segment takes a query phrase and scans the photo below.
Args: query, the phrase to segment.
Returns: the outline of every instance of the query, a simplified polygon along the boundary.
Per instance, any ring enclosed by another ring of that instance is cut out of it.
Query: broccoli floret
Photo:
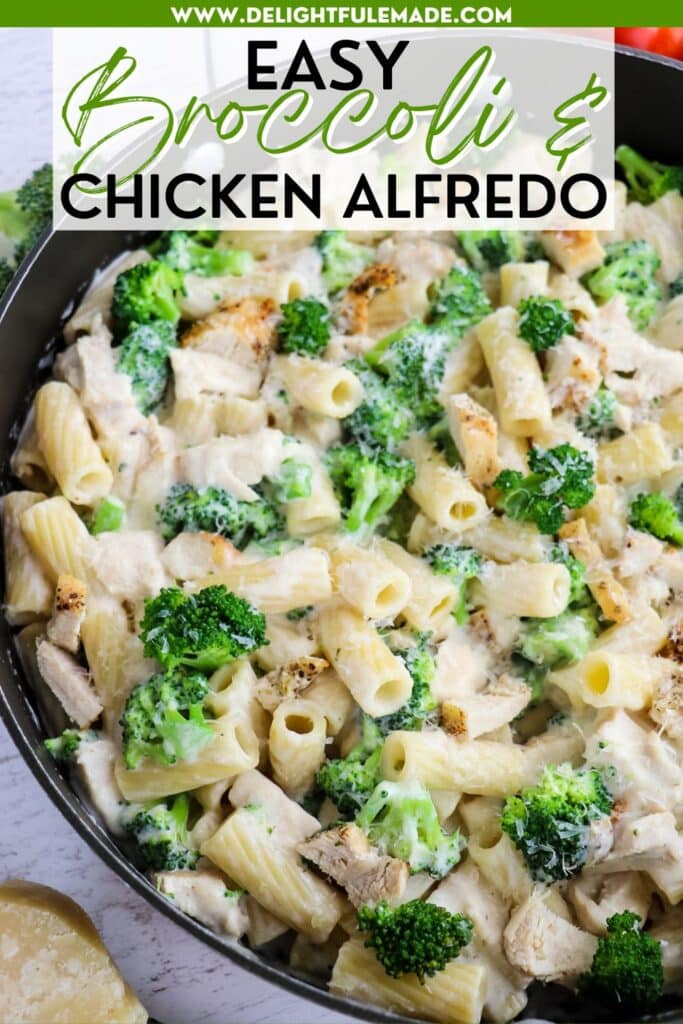
[[[619,432],[614,422],[617,405],[617,400],[615,394],[602,385],[583,412],[576,418],[575,423],[578,429],[587,436],[599,440],[606,440],[616,436]]]
[[[586,569],[585,564],[575,557],[569,550],[565,543],[559,542],[552,546],[549,553],[549,557],[552,562],[565,565],[569,573],[570,579],[569,607],[581,607],[591,602],[591,597],[585,582]]]
[[[522,656],[529,661],[552,669],[573,663],[585,655],[597,635],[598,625],[595,614],[591,608],[576,610],[568,610],[557,616],[546,618],[527,618],[522,624],[517,642],[517,647]]]
[[[384,900],[374,907],[364,906],[358,911],[357,920],[359,930],[369,933],[364,945],[373,948],[387,975],[398,978],[406,974],[415,974],[421,982],[443,970],[471,940],[473,927],[470,919],[460,914],[454,914],[434,903],[412,900],[392,909]]]
[[[398,730],[418,731],[422,729],[433,714],[437,706],[437,702],[432,693],[431,687],[435,677],[436,669],[434,657],[429,645],[431,633],[418,634],[415,644],[393,651],[404,663],[413,681],[411,694],[407,702],[395,712],[377,719],[377,723],[383,735]]]
[[[531,663],[517,653],[513,653],[511,663],[515,675],[521,676],[531,692],[528,708],[535,707],[545,699],[546,685],[549,670],[547,666]],[[521,712],[522,716],[526,709]]]
[[[595,488],[593,477],[594,467],[589,455],[566,443],[547,450],[532,448],[528,455],[528,462],[531,473],[526,476],[515,470],[503,470],[494,482],[494,488],[498,491],[497,506],[514,520],[534,522],[542,533],[555,534],[563,524],[565,508],[577,509],[582,507],[592,499]]]
[[[171,267],[157,260],[151,260],[134,266],[120,274],[116,280],[113,293],[112,314],[118,333],[122,334],[134,324],[145,324],[158,320],[167,321],[172,324],[176,324],[180,318],[180,310],[175,299],[175,292],[182,287],[182,275]]]
[[[282,461],[277,477],[273,482],[274,486],[274,500],[283,504],[297,499],[310,497],[312,490],[312,471],[310,465],[300,462],[293,458],[289,458]]]
[[[364,451],[359,445],[333,446],[326,454],[326,461],[331,479],[342,506],[344,517],[344,529],[349,532],[371,532],[391,509],[404,491],[415,480],[415,464],[410,460],[384,450]]]
[[[50,226],[52,218],[53,172],[51,164],[46,164],[36,170],[18,190],[0,194],[0,232],[16,243],[12,259],[4,262],[4,269],[0,271],[0,295],[9,282],[18,265],[33,247],[44,230]]]
[[[157,520],[164,539],[170,541],[181,532],[206,532],[219,534],[229,539],[240,551],[254,538],[264,538],[280,528],[281,520],[277,509],[263,498],[250,503],[236,498],[224,488],[212,487],[196,488],[189,484],[180,483],[173,486],[163,504],[156,507]]]
[[[331,321],[328,307],[316,298],[308,297],[293,300],[281,306],[282,319],[278,326],[278,332],[282,348],[287,353],[295,353],[311,357],[320,356],[327,346],[331,336]]]
[[[569,763],[557,766],[547,766],[538,785],[525,790],[519,795],[508,798],[502,811],[501,826],[524,856],[534,880],[551,882],[572,877],[585,862],[588,851],[588,829],[592,821],[611,813],[613,801],[596,769],[576,770]]]
[[[670,297],[674,298],[683,294],[683,271],[669,284],[670,293]],[[3,288],[0,285],[0,294]]]
[[[436,809],[429,793],[418,779],[402,783],[384,781],[380,782],[356,818],[356,823],[368,836],[371,842],[384,853],[407,862],[413,874],[424,870],[436,878],[443,878],[459,861],[466,842],[458,831],[449,834],[442,829]]]
[[[117,371],[129,375],[134,398],[140,411],[147,415],[155,409],[163,399],[171,372],[170,353],[176,344],[176,334],[175,327],[170,321],[158,320],[152,323],[131,325],[118,350]]]
[[[661,261],[653,247],[645,240],[609,243],[605,248],[606,256],[603,264],[584,279],[584,283],[594,297],[606,303],[618,293],[625,297],[629,317],[636,328],[641,331],[646,328],[654,315],[657,303],[662,297],[662,289],[654,277]]]
[[[203,704],[210,691],[208,681],[204,675],[197,673],[187,673],[177,670],[157,674],[133,688],[127,699],[121,720],[124,761],[129,769],[135,769],[142,759],[149,758],[164,766],[173,764],[178,760],[191,760],[213,739],[215,734],[205,716]]]
[[[674,503],[661,492],[655,492],[648,494],[639,494],[630,506],[629,515],[629,522],[634,528],[651,534],[659,539],[683,547],[683,522]]]
[[[532,296],[521,301],[518,308],[520,316],[519,323],[519,334],[527,342],[534,353],[540,353],[556,345],[564,335],[574,335],[574,322],[570,313],[560,300],[547,298],[543,296]]]
[[[353,818],[369,798],[379,781],[379,765],[382,751],[383,737],[378,725],[369,716],[363,716],[361,728],[361,739],[346,757],[326,761],[319,770],[316,776],[316,783],[319,789],[333,801],[342,817],[347,820]]]
[[[385,523],[380,526],[379,532],[388,539],[406,548],[409,533],[418,511],[418,507],[405,490],[389,513]]]
[[[94,535],[105,532],[115,532],[121,529],[125,518],[125,503],[113,495],[108,495],[97,507],[93,514],[90,526],[90,532]]]
[[[671,166],[648,160],[630,147],[622,145],[617,148],[615,155],[616,162],[620,165],[624,172],[632,198],[644,205],[650,204],[670,191],[677,191],[683,193],[683,166]]]
[[[163,802],[140,808],[132,805],[123,816],[123,822],[126,830],[134,839],[141,859],[146,869],[157,871],[195,869],[200,852],[189,847],[188,822],[190,804],[188,795],[184,793],[174,797],[170,803]]]
[[[578,986],[580,995],[593,999],[602,1006],[625,1014],[629,1017],[650,1010],[661,996],[664,984],[661,943],[642,931],[642,922],[637,914],[627,910],[610,917],[607,921],[607,935],[598,937],[598,945],[589,971],[580,977]]]
[[[468,261],[477,271],[496,270],[505,263],[523,261],[526,256],[526,247],[522,233],[492,230],[466,231],[456,233],[457,239]]]
[[[315,243],[322,257],[322,279],[329,294],[335,293],[346,287],[372,262],[373,256],[372,250],[349,240],[344,230],[325,230],[318,235]]]
[[[468,268],[454,266],[445,277],[430,287],[429,295],[431,300],[430,321],[434,324],[441,322],[447,324],[450,331],[457,336],[461,336],[468,328],[476,324],[491,311],[490,303],[481,283],[479,275]]]
[[[203,276],[240,275],[248,273],[253,267],[253,255],[247,250],[223,248],[216,247],[219,233],[209,232],[190,232],[176,230],[163,233],[150,249],[157,260],[182,273],[191,273]]]
[[[458,546],[455,542],[435,544],[424,551],[424,557],[430,564],[435,575],[448,576],[458,592],[458,601],[453,611],[453,615],[459,624],[466,622],[468,617],[467,590],[467,583],[480,573],[482,565],[482,556],[472,548]]]
[[[462,460],[451,432],[448,418],[445,414],[431,426],[427,431],[426,436],[438,451],[443,454],[449,466],[454,467],[458,467],[462,466]]]
[[[212,585],[187,596],[179,587],[163,588],[155,599],[145,599],[145,610],[140,629],[146,656],[155,658],[168,669],[184,665],[202,672],[211,672],[224,665],[267,644],[265,616],[245,600],[232,593],[224,585]]]
[[[369,367],[364,360],[358,359],[346,364],[347,368],[353,372],[362,384],[364,393],[362,402],[352,414],[344,420],[344,426],[349,435],[363,447],[394,450],[407,436],[411,426],[412,418],[410,410],[404,406],[392,389],[379,374]]]
[[[80,746],[84,742],[89,742],[97,738],[97,733],[91,730],[80,731],[70,728],[66,728],[59,737],[45,739],[44,744],[47,751],[58,764],[66,765],[72,763]]]

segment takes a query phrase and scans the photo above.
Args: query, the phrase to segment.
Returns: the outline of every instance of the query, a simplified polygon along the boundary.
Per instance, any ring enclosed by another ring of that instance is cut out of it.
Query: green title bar
[[[389,2],[293,3],[272,2],[188,3],[183,0],[118,0],[114,3],[94,3],[83,0],[4,0],[0,10],[0,27],[193,27],[273,29],[326,27],[351,28],[449,28],[564,27],[568,25],[587,27],[640,25],[646,19],[650,26],[669,26],[682,19],[680,0],[664,0],[646,5],[640,0],[574,0],[551,4],[543,0],[493,0],[489,3],[461,1],[456,3],[393,0]]]

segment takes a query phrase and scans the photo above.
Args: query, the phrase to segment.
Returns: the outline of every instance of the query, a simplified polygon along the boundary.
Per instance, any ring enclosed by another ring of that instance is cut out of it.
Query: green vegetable
[[[345,231],[321,231],[315,241],[316,246],[323,260],[323,283],[331,295],[350,285],[353,280],[372,262],[373,256],[372,250],[349,240]]]
[[[569,763],[557,766],[547,766],[538,785],[524,790],[520,795],[509,797],[504,806],[500,825],[523,855],[534,879],[547,883],[570,878],[579,871],[587,857],[589,826],[591,822],[611,813],[613,803],[599,773],[593,769],[576,770]]]
[[[532,448],[527,457],[531,473],[527,476],[515,469],[505,469],[495,479],[493,485],[498,492],[496,506],[513,519],[534,523],[542,533],[557,533],[564,521],[565,509],[583,508],[591,499],[596,490],[593,478],[593,464],[589,455],[568,444],[561,444],[554,448]]]
[[[91,730],[80,731],[70,728],[66,728],[59,737],[45,739],[44,744],[47,751],[58,764],[65,765],[71,764],[74,760],[78,750],[83,742],[89,742],[97,739],[97,733]]]
[[[278,331],[283,351],[287,353],[295,353],[311,357],[320,356],[327,346],[331,336],[331,321],[328,307],[316,298],[308,297],[293,300],[281,306],[282,319],[278,327]]]
[[[516,646],[523,657],[534,663],[551,669],[571,664],[577,661],[587,653],[597,634],[598,624],[593,610],[589,608],[577,610],[568,610],[557,616],[549,618],[530,618],[523,621],[521,627]]]
[[[457,232],[456,237],[469,263],[478,271],[495,270],[506,263],[524,261],[526,256],[526,248],[523,236],[520,232],[510,232],[494,230]]]
[[[46,164],[39,168],[15,191],[0,193],[0,232],[15,243],[11,259],[0,260],[0,296],[6,288],[20,263],[37,242],[40,236],[50,225],[52,220],[53,172],[51,164]]]
[[[190,804],[188,795],[184,793],[174,797],[170,802],[163,802],[142,807],[131,805],[123,816],[124,827],[135,841],[139,855],[146,869],[157,871],[195,869],[200,852],[189,847],[188,822]]]
[[[216,247],[218,232],[190,232],[174,230],[163,233],[149,249],[156,259],[183,274],[191,273],[203,276],[243,275],[252,270],[254,262],[253,255],[247,250],[233,249]]]
[[[123,524],[125,516],[125,505],[121,500],[111,494],[101,502],[94,512],[90,527],[90,532],[94,535],[105,532],[115,532],[120,530]]]
[[[412,524],[418,511],[418,507],[405,490],[389,513],[384,523],[380,525],[379,532],[388,539],[400,544],[405,547]]]
[[[658,302],[662,297],[662,290],[654,275],[662,262],[653,247],[645,240],[609,243],[605,248],[606,256],[603,265],[584,277],[584,283],[594,297],[605,303],[617,295],[624,295],[629,317],[637,330],[644,330],[653,318]]]
[[[124,760],[129,769],[135,769],[141,761],[149,758],[163,765],[171,765],[179,761],[192,760],[215,736],[204,712],[204,702],[210,691],[207,677],[198,673],[188,673],[177,669],[163,674],[158,674],[133,688],[127,699],[121,720]]]
[[[422,983],[425,977],[434,975],[445,968],[472,939],[472,923],[465,915],[451,913],[443,907],[420,900],[412,900],[392,909],[385,901],[374,907],[364,906],[357,912],[358,929],[369,934],[365,945],[374,949],[378,959],[388,976],[399,978],[406,974],[415,974]]]
[[[274,494],[275,500],[281,503],[286,503],[297,499],[310,497],[312,489],[312,471],[310,465],[298,461],[293,458],[289,458],[282,461],[275,483],[275,489]]]
[[[459,861],[466,842],[458,831],[449,834],[443,830],[430,794],[419,780],[411,780],[403,783],[383,781],[379,783],[356,818],[356,823],[368,836],[371,842],[384,853],[407,862],[413,874],[424,870],[436,878],[443,878]]]
[[[458,593],[458,601],[452,614],[460,625],[468,620],[467,587],[469,581],[477,577],[482,568],[482,557],[480,553],[471,548],[459,546],[456,542],[449,542],[434,545],[426,549],[423,556],[430,564],[435,575],[447,576],[453,584]]]
[[[411,676],[413,683],[411,694],[407,702],[395,712],[377,719],[377,724],[384,735],[397,730],[417,731],[422,729],[429,720],[433,718],[437,703],[432,693],[431,687],[437,671],[433,654],[429,647],[430,633],[422,633],[417,636],[417,642],[413,645],[393,651],[403,661]]]
[[[625,144],[617,148],[615,155],[616,162],[622,167],[629,187],[631,197],[646,206],[671,191],[683,192],[683,167],[666,165],[655,161],[650,161]]]
[[[570,575],[570,584],[569,607],[580,607],[591,603],[592,599],[585,583],[586,566],[570,552],[565,542],[559,542],[550,547],[549,558],[553,563],[565,565]]]
[[[367,716],[363,716],[361,728],[361,739],[345,758],[332,759],[325,762],[317,772],[316,783],[320,790],[336,805],[341,817],[347,820],[354,817],[370,796],[379,780],[379,764],[382,750],[383,736],[377,724]]]
[[[648,494],[639,494],[631,504],[629,512],[629,522],[634,528],[651,534],[659,539],[683,547],[683,522],[674,503],[661,492],[655,492]]]
[[[595,1001],[604,1007],[629,1017],[647,1012],[653,1008],[663,991],[662,944],[643,932],[640,917],[631,911],[626,910],[607,919],[607,935],[598,937],[598,944],[590,970],[579,978],[579,993],[584,997]]]
[[[606,440],[616,436],[619,432],[614,422],[617,405],[617,399],[613,392],[602,386],[595,394],[586,408],[575,420],[577,428],[587,436],[599,440]]]
[[[345,364],[347,368],[353,372],[360,381],[363,387],[364,394],[362,403],[352,414],[343,421],[344,428],[351,438],[362,448],[381,448],[393,451],[408,435],[412,421],[411,411],[405,407],[394,391],[377,372],[370,368],[364,360],[358,359]]]
[[[252,652],[267,643],[265,616],[246,601],[227,590],[224,585],[213,585],[186,596],[179,587],[163,588],[157,597],[145,600],[145,610],[140,629],[146,657],[155,657],[167,670],[182,664],[201,672],[212,672],[223,665]]]
[[[181,483],[173,486],[162,505],[157,506],[157,519],[164,539],[171,540],[181,532],[206,532],[219,534],[228,538],[237,548],[242,549],[254,538],[265,538],[282,527],[280,513],[271,503],[261,498],[252,502],[240,500],[226,490],[216,487],[195,488],[191,485]]]
[[[553,347],[566,335],[573,335],[575,330],[572,316],[560,300],[546,298],[542,296],[532,296],[521,301],[519,305],[519,332],[522,338],[526,340],[533,352],[538,353]]]
[[[158,320],[167,321],[171,324],[176,324],[180,318],[180,310],[176,302],[175,293],[183,286],[182,274],[156,259],[136,265],[123,272],[117,277],[114,287],[112,307],[112,314],[118,334],[123,334],[134,325],[146,324]]]
[[[176,344],[175,326],[168,321],[159,320],[152,323],[131,325],[118,350],[117,371],[129,375],[134,398],[139,409],[146,415],[150,414],[160,403],[163,399],[171,372],[170,353]]]
[[[390,511],[404,491],[415,479],[415,466],[412,461],[384,450],[363,451],[357,444],[331,447],[326,454],[326,462],[332,482],[341,504],[344,517],[344,529],[349,532],[371,532]]]
[[[485,317],[491,310],[491,306],[478,274],[468,268],[457,266],[452,267],[446,276],[430,287],[429,296],[431,300],[430,319],[433,324],[447,325],[450,332],[458,337]]]

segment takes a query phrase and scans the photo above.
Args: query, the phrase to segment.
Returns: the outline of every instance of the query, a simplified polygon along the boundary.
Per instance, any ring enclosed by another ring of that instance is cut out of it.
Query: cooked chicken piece
[[[463,262],[457,260],[451,247],[435,240],[406,232],[398,232],[384,239],[377,248],[377,257],[380,262],[392,265],[401,276],[409,278],[415,274],[416,268],[420,267],[420,275],[431,281],[444,277],[456,262]]]
[[[48,639],[58,646],[74,654],[78,651],[80,644],[80,637],[81,625],[85,615],[87,588],[86,584],[81,580],[68,574],[63,574],[58,577],[55,593],[52,616],[47,624],[47,633]]]
[[[504,949],[510,964],[524,973],[544,982],[556,981],[571,985],[579,976],[590,968],[597,946],[597,938],[579,929],[550,906],[547,891],[533,891],[531,896],[514,911],[504,932]]]
[[[448,404],[448,416],[450,431],[459,453],[463,461],[466,474],[474,485],[480,488],[493,482],[501,468],[497,448],[497,423],[491,413],[465,393],[450,396]]]
[[[61,704],[69,718],[76,722],[80,729],[91,725],[102,713],[103,707],[91,683],[88,671],[79,665],[74,657],[48,640],[39,640],[36,649],[37,664],[42,678]]]
[[[457,739],[474,739],[512,721],[528,704],[531,698],[531,690],[527,685],[504,674],[491,688],[483,692],[470,695],[454,701],[448,700],[442,703],[442,727]]]
[[[158,890],[172,899],[181,910],[219,934],[242,938],[250,925],[244,897],[239,891],[229,889],[225,876],[219,871],[210,867],[199,867],[195,870],[178,870],[155,873],[152,878]]]
[[[324,874],[331,878],[345,889],[352,904],[357,907],[370,903],[374,904],[383,900],[392,903],[399,899],[408,881],[409,871],[408,865],[403,861],[377,853],[363,832],[353,824],[345,824],[338,827],[321,832],[298,844],[297,850],[302,856],[316,864]]]
[[[155,531],[127,530],[123,532],[111,532],[98,535],[93,546],[92,569],[103,587],[113,596],[133,602],[154,596],[170,582],[161,560],[164,543]]]
[[[224,303],[207,316],[193,324],[181,339],[182,346],[196,348],[201,351],[213,353],[249,369],[256,367],[263,368],[276,342],[276,305],[273,299],[247,297],[235,302]]]
[[[669,661],[670,669],[658,680],[649,712],[650,716],[670,738],[676,740],[683,737],[683,664],[676,661]],[[679,659],[683,662],[683,651],[679,640],[679,648],[675,650]]]
[[[254,899],[251,895],[246,895],[245,902],[249,919],[249,925],[246,933],[250,948],[257,949],[269,943],[289,931],[289,926],[273,915]]]
[[[172,350],[170,358],[174,376],[175,396],[176,401],[201,399],[208,401],[211,397],[224,396],[242,396],[248,398],[257,398],[262,375],[256,363],[245,365],[213,352],[194,347],[181,347]]]
[[[513,645],[519,632],[520,624],[519,617],[507,614],[501,610],[491,607],[484,608],[482,607],[473,612],[469,619],[468,625],[474,636],[482,645],[499,653],[509,650]]]
[[[318,657],[303,657],[288,662],[274,669],[258,680],[255,687],[255,697],[266,711],[273,712],[284,700],[295,697],[303,691],[324,671],[330,666],[326,659]]]
[[[179,581],[193,580],[228,567],[241,556],[235,547],[225,537],[200,530],[199,532],[183,532],[173,539],[164,549],[161,556],[162,564],[170,576]]]
[[[662,656],[683,665],[683,621],[671,631],[664,644],[658,653]]]
[[[599,241],[596,232],[591,230],[559,230],[541,232],[540,240],[544,250],[551,260],[567,274],[574,278],[582,277],[586,272],[599,266],[604,260],[605,252]]]
[[[568,884],[566,894],[574,909],[579,925],[586,930],[596,935],[607,935],[607,919],[626,908],[636,913],[643,919],[647,919],[652,893],[652,887],[640,873],[634,871],[620,872],[610,875],[603,875],[585,869]]]
[[[627,593],[607,565],[599,545],[591,538],[585,518],[580,518],[566,523],[559,529],[559,536],[568,543],[572,554],[586,564],[586,583],[606,618],[615,623],[628,622],[633,616]]]
[[[614,841],[614,834],[612,822],[609,817],[602,817],[591,822],[588,827],[586,867],[590,867],[604,860],[612,849]]]
[[[397,281],[397,273],[393,267],[384,263],[375,263],[364,270],[351,282],[345,294],[341,308],[341,319],[344,323],[348,334],[367,334],[369,326],[369,306],[375,295],[394,286]]]
[[[567,410],[573,413],[581,411],[590,401],[599,387],[602,377],[599,367],[599,349],[574,336],[568,335],[546,353],[548,380],[548,389],[553,410]]]
[[[614,848],[609,856],[595,866],[594,870],[602,872],[643,871],[648,875],[673,905],[683,900],[683,838],[677,830],[675,817],[669,812],[660,812],[633,819],[622,819],[616,827]]]
[[[665,547],[663,543],[652,535],[630,528],[627,529],[624,547],[616,567],[616,573],[620,578],[639,577],[655,566],[663,553]]]
[[[124,835],[125,831],[121,824],[121,812],[125,802],[116,782],[114,768],[116,757],[116,747],[111,739],[103,736],[97,739],[83,741],[79,744],[75,757],[76,778],[82,783],[89,801],[102,818],[108,830],[117,835]]]

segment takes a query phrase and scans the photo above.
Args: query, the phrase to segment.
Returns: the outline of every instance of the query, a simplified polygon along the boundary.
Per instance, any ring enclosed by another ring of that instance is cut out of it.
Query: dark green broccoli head
[[[615,914],[607,920],[607,935],[598,937],[598,944],[590,970],[579,978],[579,993],[584,997],[594,1000],[606,1009],[620,1012],[628,1017],[650,1011],[662,994],[664,982],[662,960],[662,945],[642,930],[641,920],[637,914],[627,910],[621,913]]]
[[[372,793],[379,780],[379,764],[382,750],[383,736],[377,724],[367,716],[363,716],[361,728],[361,739],[345,758],[332,759],[325,762],[318,771],[316,778],[317,787],[336,805],[341,817],[348,820],[354,817]]]
[[[673,281],[671,281],[669,286],[670,292],[670,296],[672,299],[683,294],[683,271],[681,271]]]
[[[328,293],[333,294],[345,288],[372,262],[373,256],[372,250],[349,240],[344,230],[325,230],[318,235],[315,244],[322,257],[322,278]]]
[[[438,400],[438,393],[442,382],[448,353],[458,341],[458,335],[451,330],[448,320],[443,319],[428,326],[414,320],[381,340],[364,356],[368,363],[384,375],[398,403],[408,410],[418,425],[428,426],[443,416],[443,407]]]
[[[625,144],[617,148],[615,155],[616,162],[621,166],[628,184],[631,198],[644,205],[650,204],[670,191],[677,191],[683,193],[683,166],[667,165],[654,161],[650,161]]]
[[[281,528],[281,518],[277,509],[263,498],[250,503],[236,498],[224,488],[212,487],[196,488],[188,484],[179,483],[172,487],[162,505],[157,506],[157,520],[164,538],[169,541],[181,532],[206,532],[219,534],[230,539],[235,546],[242,550],[252,539],[266,537]]]
[[[393,390],[380,375],[370,368],[364,360],[358,359],[345,364],[361,382],[363,387],[363,401],[353,413],[344,420],[344,429],[362,448],[382,448],[392,451],[407,437],[412,423],[412,415]]]
[[[51,164],[45,164],[32,173],[29,179],[17,190],[0,194],[0,231],[16,243],[12,259],[4,262],[4,270],[0,271],[0,295],[9,282],[8,273],[13,274],[16,267],[34,246],[43,232],[50,226],[52,220],[53,172]],[[2,281],[5,277],[4,288]]]
[[[397,979],[407,974],[415,974],[421,982],[443,970],[472,939],[472,921],[463,915],[451,913],[443,907],[420,900],[412,900],[394,908],[382,901],[374,907],[364,906],[358,911],[357,920],[359,930],[369,933],[364,945],[374,949],[378,960],[388,975]]]
[[[117,277],[114,287],[112,307],[112,314],[118,334],[122,334],[133,325],[146,324],[157,320],[168,321],[172,324],[176,324],[180,318],[180,310],[175,299],[175,294],[182,286],[182,274],[156,259],[133,266]]]
[[[493,230],[457,232],[456,236],[465,256],[470,264],[480,273],[486,270],[496,270],[505,263],[525,261],[526,255],[526,246],[522,233]]]
[[[187,794],[181,794],[168,801],[139,808],[132,805],[123,816],[124,826],[135,842],[140,857],[146,870],[161,871],[195,869],[199,856],[199,851],[189,846],[188,821],[190,802]]]
[[[433,323],[441,323],[448,326],[449,331],[457,337],[461,336],[469,327],[473,326],[491,312],[491,306],[478,274],[466,267],[454,266],[445,277],[430,287],[429,295],[431,300],[430,319]]]
[[[215,734],[205,716],[203,704],[209,693],[209,685],[206,677],[198,673],[189,674],[177,669],[163,674],[157,674],[135,687],[128,696],[121,719],[124,760],[128,768],[135,769],[143,759],[151,759],[162,765],[174,764],[177,760],[190,761],[213,739]]]
[[[480,553],[471,548],[460,546],[454,542],[433,545],[425,550],[424,557],[430,564],[435,574],[449,577],[458,592],[458,601],[453,612],[457,622],[461,624],[467,621],[468,616],[467,593],[467,585],[470,580],[476,578],[481,571],[482,563],[482,557]]]
[[[553,347],[566,335],[573,335],[575,330],[572,316],[560,300],[547,298],[543,296],[532,296],[521,301],[519,305],[519,334],[529,345],[533,352],[538,353]]]
[[[146,656],[155,658],[168,669],[184,665],[202,672],[211,672],[225,664],[254,651],[266,643],[266,628],[264,615],[243,599],[232,593],[224,585],[213,585],[187,595],[178,587],[163,588],[156,598],[146,600],[144,617],[141,623],[141,635]]]
[[[400,783],[381,780],[356,818],[356,823],[368,836],[371,842],[384,853],[408,863],[413,874],[424,870],[436,878],[443,878],[459,861],[466,842],[459,832],[448,833],[441,827],[436,809],[429,793],[418,779]]]
[[[406,547],[409,533],[418,511],[418,507],[411,497],[404,491],[388,515],[385,522],[379,527],[379,532],[388,539],[400,544]]]
[[[149,248],[156,259],[183,274],[191,273],[203,276],[242,275],[247,273],[252,269],[254,261],[251,252],[244,250],[215,247],[219,236],[217,232],[190,232],[175,230],[162,233],[161,237]]]
[[[605,303],[617,295],[624,295],[630,320],[639,331],[645,329],[653,318],[658,302],[662,297],[662,290],[654,275],[662,262],[653,247],[645,240],[609,243],[605,248],[606,256],[603,265],[586,276],[584,283],[594,297]]]
[[[293,299],[281,307],[282,319],[278,326],[278,333],[283,351],[311,357],[320,356],[326,348],[331,336],[331,321],[329,309],[324,303],[313,297]]]
[[[72,763],[82,743],[97,739],[97,733],[91,730],[83,731],[67,728],[57,737],[45,740],[44,745],[49,754],[58,764],[67,765]]]
[[[525,790],[520,795],[507,798],[502,814],[501,826],[524,856],[532,876],[538,881],[549,882],[571,878],[581,867],[587,858],[589,827],[591,822],[611,813],[613,803],[599,773],[593,769],[576,770],[569,763],[557,766],[547,766],[538,785]]]
[[[403,661],[411,676],[413,683],[411,694],[407,702],[395,712],[377,719],[377,724],[384,735],[397,730],[420,731],[434,715],[437,704],[431,689],[436,672],[436,666],[432,649],[430,645],[430,633],[418,634],[414,645],[396,649],[394,653]]]
[[[683,522],[679,516],[676,505],[661,492],[655,492],[648,494],[639,494],[631,504],[629,512],[629,522],[634,528],[651,534],[659,539],[683,547]]]
[[[281,463],[277,476],[273,481],[273,495],[275,502],[286,503],[297,499],[310,497],[312,490],[312,470],[309,464],[288,457]]]
[[[591,597],[585,582],[586,566],[570,552],[565,542],[558,542],[551,547],[549,554],[550,561],[558,564],[562,564],[567,568],[570,578],[570,585],[569,606],[578,607],[591,603]]]
[[[620,433],[614,421],[617,405],[617,400],[614,393],[603,386],[598,390],[582,413],[576,418],[575,423],[579,430],[587,436],[599,440],[607,440],[616,436]]]
[[[549,618],[531,618],[523,621],[516,645],[522,656],[533,663],[552,669],[574,663],[587,653],[598,632],[598,622],[593,608],[584,608],[576,610],[568,610],[557,616]]]
[[[588,454],[566,443],[547,450],[532,448],[528,456],[528,463],[532,472],[526,476],[515,470],[503,470],[493,483],[498,493],[496,505],[512,519],[534,522],[542,533],[552,534],[557,532],[564,522],[565,509],[579,509],[591,500],[595,491],[593,462]]]
[[[176,333],[174,324],[164,320],[157,320],[151,323],[131,324],[118,350],[117,371],[129,375],[134,398],[139,409],[146,415],[152,412],[163,399],[171,372],[170,353],[176,344]]]
[[[326,462],[332,482],[341,504],[344,516],[344,529],[349,532],[371,532],[389,512],[404,491],[415,479],[415,464],[410,460],[383,450],[365,451],[358,445],[333,446],[326,454]]]

